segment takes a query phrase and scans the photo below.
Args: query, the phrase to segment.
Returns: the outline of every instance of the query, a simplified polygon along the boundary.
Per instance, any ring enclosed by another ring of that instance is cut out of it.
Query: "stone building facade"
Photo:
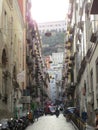
[[[24,23],[22,15],[20,11],[20,9],[19,4],[17,0],[4,0],[0,1],[0,7],[1,5],[0,12],[0,49],[1,47],[0,52],[0,114],[0,118],[7,116],[11,116],[11,113],[13,113],[15,105],[19,103],[19,98],[21,94],[21,89],[22,85],[17,81],[17,74],[23,71],[23,46],[24,40],[23,33]],[[4,114],[7,113],[6,115]]]
[[[98,15],[97,8],[94,6],[98,3],[95,4],[95,0],[94,1],[90,0],[83,0],[79,1],[79,0],[74,1],[70,0],[69,2],[71,11],[69,15],[68,13],[67,30],[69,32],[66,36],[67,39],[68,35],[72,33],[72,29],[74,34],[73,38],[72,47],[72,51],[74,55],[74,64],[73,68],[74,72],[74,78],[73,83],[70,79],[69,81],[69,75],[73,73],[65,73],[63,78],[64,78],[63,84],[67,87],[66,92],[67,95],[70,96],[74,96],[74,105],[80,109],[80,116],[83,111],[86,111],[88,114],[88,123],[90,123],[94,124],[95,111],[98,107],[98,99],[97,101],[98,95],[97,96],[98,87],[97,83],[98,74],[97,72],[98,68],[98,64],[97,66],[98,60],[97,62],[98,56],[98,48],[97,44],[98,40],[97,39],[98,21],[97,17],[98,19],[97,13]],[[75,84],[75,88],[74,93],[71,89],[71,83]],[[66,61],[65,65],[68,66],[67,62]],[[68,51],[68,47],[67,50],[64,52]],[[68,41],[68,39],[65,40]],[[70,31],[71,29],[71,33]]]

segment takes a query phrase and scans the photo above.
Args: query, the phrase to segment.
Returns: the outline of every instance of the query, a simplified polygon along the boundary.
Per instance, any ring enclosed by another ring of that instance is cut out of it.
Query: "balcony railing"
[[[23,96],[21,97],[19,102],[23,104],[24,102],[25,104],[28,103],[26,104],[30,103],[30,99],[31,101],[30,96]]]
[[[96,33],[92,33],[90,41],[94,43],[96,43],[97,39]]]
[[[29,57],[31,56],[27,56],[26,58],[26,62],[28,66],[34,65],[33,64],[33,59]]]
[[[96,97],[98,100],[98,84],[97,82],[96,89]]]
[[[86,55],[87,59],[89,59],[92,53],[92,48],[91,46],[88,50]]]

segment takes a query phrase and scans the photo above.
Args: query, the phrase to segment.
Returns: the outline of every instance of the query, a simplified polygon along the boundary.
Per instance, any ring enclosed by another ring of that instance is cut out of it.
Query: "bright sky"
[[[36,22],[40,23],[44,22],[48,22],[61,20],[65,20],[66,15],[68,8],[68,0],[31,0],[32,2],[32,7],[31,11],[32,17],[35,21],[36,19]]]

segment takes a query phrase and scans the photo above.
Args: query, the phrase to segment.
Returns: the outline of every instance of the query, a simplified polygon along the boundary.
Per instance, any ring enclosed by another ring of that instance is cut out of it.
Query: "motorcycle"
[[[59,115],[60,114],[58,109],[57,108],[55,112],[57,119]]]

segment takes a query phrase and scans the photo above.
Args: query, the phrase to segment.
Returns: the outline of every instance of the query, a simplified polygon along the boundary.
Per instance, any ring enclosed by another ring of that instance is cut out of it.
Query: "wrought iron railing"
[[[73,114],[72,113],[71,119],[72,121],[76,126],[79,130],[86,130],[86,122],[85,122],[79,117]]]

